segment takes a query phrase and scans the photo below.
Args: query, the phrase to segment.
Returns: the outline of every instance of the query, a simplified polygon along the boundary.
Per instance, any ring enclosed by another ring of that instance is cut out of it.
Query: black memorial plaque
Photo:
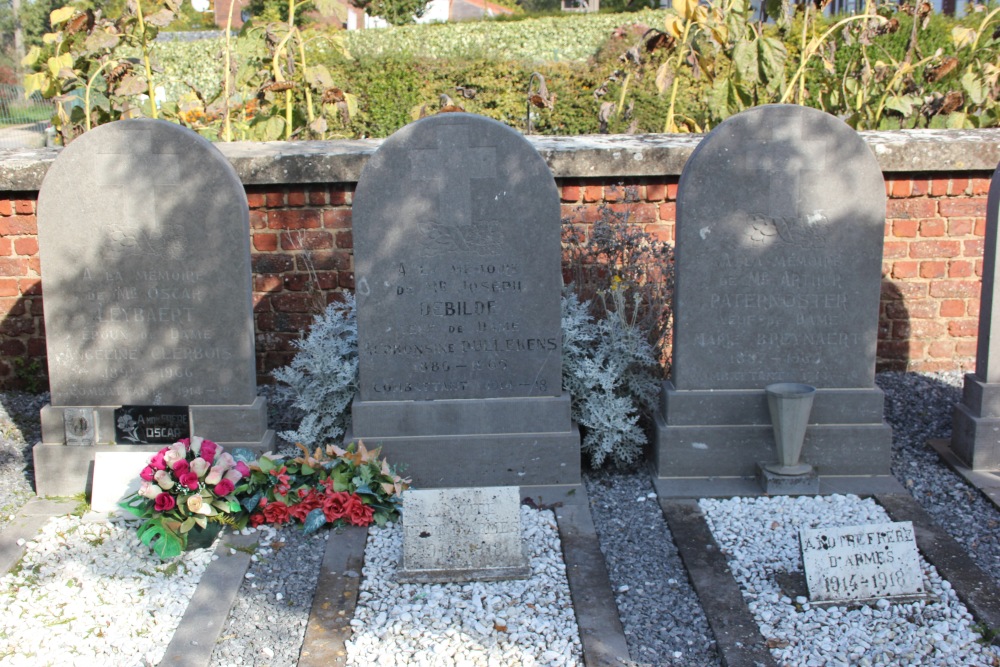
[[[121,444],[143,445],[148,444],[171,444],[180,439],[190,437],[190,427],[189,408],[185,406],[148,406],[126,405],[114,411],[116,443]]]

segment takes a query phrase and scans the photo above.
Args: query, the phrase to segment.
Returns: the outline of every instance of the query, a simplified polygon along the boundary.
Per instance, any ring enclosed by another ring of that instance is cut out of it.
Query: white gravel
[[[555,518],[552,512],[521,507],[522,533],[528,547],[531,575],[527,580],[464,584],[400,584],[394,580],[402,550],[402,528],[399,524],[370,530],[357,609],[351,623],[354,633],[348,644],[348,665],[353,667],[430,666],[504,667],[571,666],[582,665],[582,650],[562,558]]]
[[[27,553],[13,571],[0,578],[0,665],[35,667],[50,666],[141,666],[158,664],[213,553],[210,549],[192,550],[169,562],[163,562],[136,538],[135,528],[123,522],[87,521],[75,515],[48,519],[36,538],[24,544]]]
[[[875,605],[813,607],[803,594],[781,590],[781,573],[802,573],[803,568],[797,533],[803,528],[850,526],[891,521],[886,512],[871,499],[836,495],[823,497],[771,497],[700,501],[716,540],[725,553],[749,607],[779,665],[812,666],[894,665],[954,667],[958,665],[985,666],[1000,664],[997,648],[982,645],[972,618],[947,581],[942,580],[934,568],[921,558],[925,589],[931,600],[906,604],[880,599]]]

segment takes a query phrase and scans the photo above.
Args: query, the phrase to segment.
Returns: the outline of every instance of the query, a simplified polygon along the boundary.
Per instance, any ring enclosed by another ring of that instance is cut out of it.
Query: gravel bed
[[[322,530],[306,537],[299,527],[284,527],[277,530],[268,526],[261,526],[257,549],[251,557],[251,564],[211,658],[210,667],[296,665],[314,596],[315,587],[330,531]]]
[[[641,473],[616,471],[589,472],[584,476],[591,508],[632,659],[641,665],[682,665],[694,667],[717,667],[720,663],[713,635],[691,584],[655,495],[648,473],[644,468]]]
[[[449,667],[456,664],[471,667],[576,667],[582,664],[582,649],[562,556],[555,517],[551,511],[521,507],[522,535],[532,573],[526,580],[436,584],[398,583],[394,578],[402,553],[402,527],[398,523],[369,531],[357,610],[351,623],[354,633],[347,645],[347,667]]]
[[[793,573],[803,574],[798,538],[800,529],[886,523],[891,519],[872,499],[835,495],[822,497],[782,497],[734,498],[726,500],[704,499],[700,501],[716,540],[730,562],[730,568],[773,656],[780,665],[840,667],[886,665],[953,667],[959,665],[996,665],[1000,659],[996,648],[981,644],[982,636],[973,629],[974,620],[945,580],[921,557],[924,589],[931,599],[907,604],[881,599],[874,605],[833,605],[829,607],[813,607],[805,596],[783,589],[779,582]]]
[[[138,542],[133,527],[120,521],[91,521],[71,515],[51,518],[42,527],[37,538],[25,543],[26,555],[8,574],[0,578],[0,663],[14,667],[121,665],[158,665],[163,654],[213,553],[209,548],[187,551],[175,560],[165,563]]]
[[[33,494],[33,476],[31,448],[40,438],[40,409],[49,401],[48,393],[38,395],[19,392],[0,393],[0,530],[11,520],[16,512]]]

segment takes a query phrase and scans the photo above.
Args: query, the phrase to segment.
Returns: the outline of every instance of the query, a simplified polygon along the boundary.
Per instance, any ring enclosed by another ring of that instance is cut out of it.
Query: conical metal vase
[[[777,383],[765,387],[778,455],[779,463],[764,466],[766,470],[782,475],[801,475],[812,471],[812,466],[799,462],[816,389],[810,385],[795,383]]]

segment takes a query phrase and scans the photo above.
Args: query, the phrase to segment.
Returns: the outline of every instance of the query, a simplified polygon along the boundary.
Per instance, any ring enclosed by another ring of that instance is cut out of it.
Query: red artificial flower
[[[272,469],[269,474],[277,478],[278,482],[277,486],[274,488],[279,495],[286,495],[290,489],[290,481],[286,466],[283,466],[279,469]]]
[[[356,494],[351,494],[345,507],[347,518],[352,525],[359,526],[366,526],[371,525],[374,513],[374,509],[371,506],[364,504],[360,496]]]
[[[289,522],[291,518],[288,506],[284,502],[278,501],[270,501],[263,509],[263,513],[268,523],[275,524],[283,524]]]
[[[198,490],[199,482],[197,474],[191,471],[188,471],[178,476],[178,480],[181,485],[192,491]]]
[[[234,488],[233,482],[227,479],[223,479],[214,487],[213,492],[219,497],[225,496],[233,492]]]
[[[324,495],[322,508],[327,521],[332,523],[346,516],[346,506],[351,495],[346,492],[329,492]]]
[[[260,512],[256,512],[251,514],[248,522],[250,526],[255,528],[266,522],[264,514]]]
[[[240,472],[242,477],[248,477],[250,474],[250,469],[246,463],[242,461],[236,462],[235,469]]]
[[[299,491],[300,501],[290,507],[290,513],[298,522],[305,522],[306,518],[311,511],[322,507],[323,503],[323,498],[313,489],[308,490],[300,489]]]
[[[189,472],[190,468],[189,463],[186,459],[180,459],[176,461],[171,467],[174,473],[179,477],[185,473]]]
[[[170,511],[176,507],[176,502],[174,497],[168,493],[159,493],[155,499],[154,504],[155,511],[163,512]]]
[[[140,478],[144,481],[150,482],[154,480],[155,470],[152,466],[146,466],[140,473]]]

